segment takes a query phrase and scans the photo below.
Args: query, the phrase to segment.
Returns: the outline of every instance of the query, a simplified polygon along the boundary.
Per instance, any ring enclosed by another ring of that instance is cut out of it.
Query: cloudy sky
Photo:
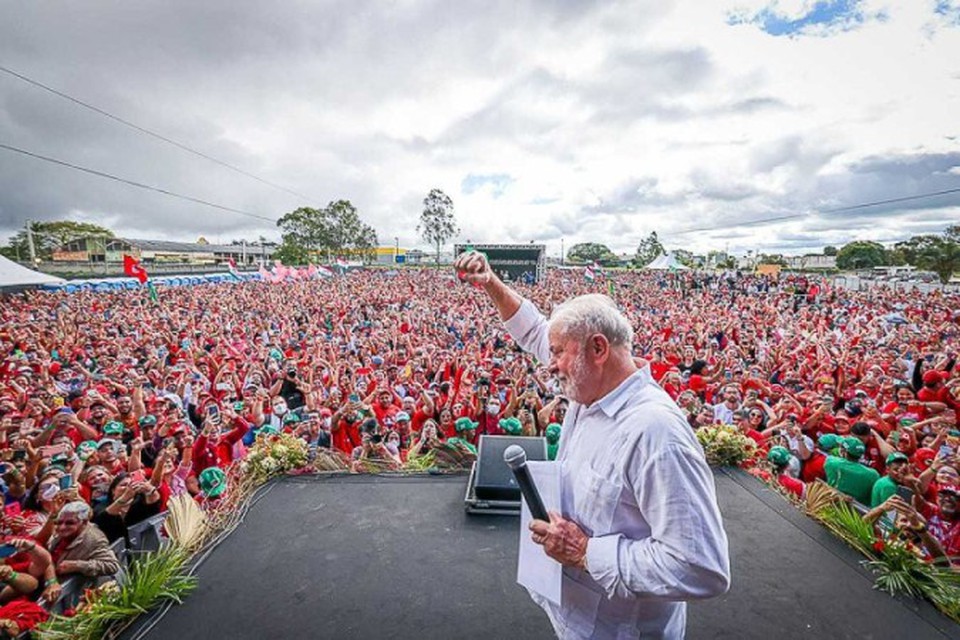
[[[642,237],[655,229],[669,248],[778,251],[793,254],[859,238],[890,242],[918,233],[937,232],[960,219],[960,193],[849,212],[827,211],[866,202],[960,188],[960,0],[639,0],[631,2],[530,1],[381,1],[246,3],[231,0],[44,3],[4,1],[0,33],[0,65],[292,191],[280,190],[135,131],[0,71],[0,143],[264,217],[246,217],[120,184],[0,149],[0,238],[6,238],[28,219],[72,219],[101,223],[128,237],[220,240],[280,236],[273,220],[299,206],[323,206],[333,199],[351,199],[385,245],[420,246],[415,229],[424,196],[433,187],[452,196],[464,241],[545,242],[553,255],[579,241],[601,241],[617,251],[633,251]],[[798,214],[799,218],[761,226],[742,223]]]

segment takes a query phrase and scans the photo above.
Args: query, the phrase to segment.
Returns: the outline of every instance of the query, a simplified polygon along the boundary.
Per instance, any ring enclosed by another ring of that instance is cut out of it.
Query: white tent
[[[14,290],[52,284],[61,284],[65,282],[63,279],[38,272],[24,267],[0,255],[0,290]]]
[[[660,255],[643,268],[651,270],[688,270],[689,268],[678,261],[672,253],[668,253]]]

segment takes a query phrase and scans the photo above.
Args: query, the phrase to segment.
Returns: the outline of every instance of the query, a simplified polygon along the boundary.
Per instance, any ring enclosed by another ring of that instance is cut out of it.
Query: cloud
[[[839,32],[848,31],[858,28],[869,19],[880,20],[885,19],[886,13],[878,12],[869,17],[863,10],[862,0],[816,0],[803,2],[799,11],[785,11],[777,0],[773,0],[770,4],[753,13],[742,10],[729,13],[728,25],[753,25],[770,35],[794,37],[803,36],[828,36]]]
[[[463,194],[469,195],[482,188],[488,188],[494,198],[499,198],[514,181],[513,177],[507,174],[491,174],[483,175],[467,174],[461,183],[460,189]]]
[[[947,188],[960,177],[956,162],[960,29],[947,28],[957,4],[895,0],[836,2],[745,0],[711,4],[692,0],[620,0],[611,3],[526,1],[499,4],[418,0],[239,5],[226,1],[144,0],[135,6],[113,0],[86,6],[18,3],[0,25],[0,62],[17,71],[303,195],[296,197],[158,141],[0,72],[0,142],[274,219],[298,207],[349,198],[384,243],[422,247],[416,228],[425,194],[438,187],[452,197],[462,239],[496,242],[546,241],[553,254],[578,242],[599,241],[618,251],[632,251],[641,238],[656,229],[668,244],[702,252],[729,242],[730,249],[799,250],[860,237],[908,237],[958,215],[956,200],[945,197],[842,213],[814,215],[817,210]],[[123,236],[187,240],[280,239],[276,225],[123,185],[0,150],[0,239],[17,231],[27,219],[83,219],[109,226]],[[805,216],[772,225],[733,225],[798,212]],[[729,24],[733,4],[743,23]],[[687,235],[683,229],[721,227]],[[806,37],[843,31],[842,37]],[[771,37],[779,27],[792,37]]]

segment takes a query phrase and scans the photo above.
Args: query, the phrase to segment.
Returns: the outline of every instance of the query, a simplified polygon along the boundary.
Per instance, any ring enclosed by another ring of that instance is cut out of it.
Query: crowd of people
[[[5,297],[0,306],[0,475],[4,497],[0,619],[27,601],[51,604],[67,576],[106,577],[119,569],[109,545],[125,536],[128,526],[163,512],[170,497],[187,494],[209,509],[229,492],[226,470],[263,434],[288,433],[305,440],[313,451],[338,451],[358,471],[374,460],[379,468],[394,469],[437,448],[453,446],[473,455],[481,435],[544,436],[554,456],[568,403],[545,366],[518,350],[482,293],[442,270],[410,269],[397,272],[359,271],[323,281],[253,282],[161,288],[156,302],[140,291],[56,293],[35,292]],[[801,496],[807,484],[821,479],[872,509],[866,516],[879,522],[892,518],[929,558],[960,561],[960,433],[957,428],[959,378],[954,370],[960,325],[960,298],[939,293],[915,294],[879,289],[856,293],[834,288],[826,280],[737,274],[621,272],[588,282],[577,272],[550,270],[540,283],[520,283],[516,288],[545,312],[569,297],[588,292],[608,292],[635,325],[634,355],[647,361],[655,378],[683,409],[693,429],[719,423],[734,424],[767,454],[784,488]]]

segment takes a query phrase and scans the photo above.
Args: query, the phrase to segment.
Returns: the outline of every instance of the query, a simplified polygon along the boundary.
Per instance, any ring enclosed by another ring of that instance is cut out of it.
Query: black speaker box
[[[515,443],[524,449],[528,461],[547,461],[546,439],[539,437],[494,436],[483,435],[480,439],[476,472],[475,495],[477,500],[520,501],[521,493],[512,472],[503,459],[504,450]]]

